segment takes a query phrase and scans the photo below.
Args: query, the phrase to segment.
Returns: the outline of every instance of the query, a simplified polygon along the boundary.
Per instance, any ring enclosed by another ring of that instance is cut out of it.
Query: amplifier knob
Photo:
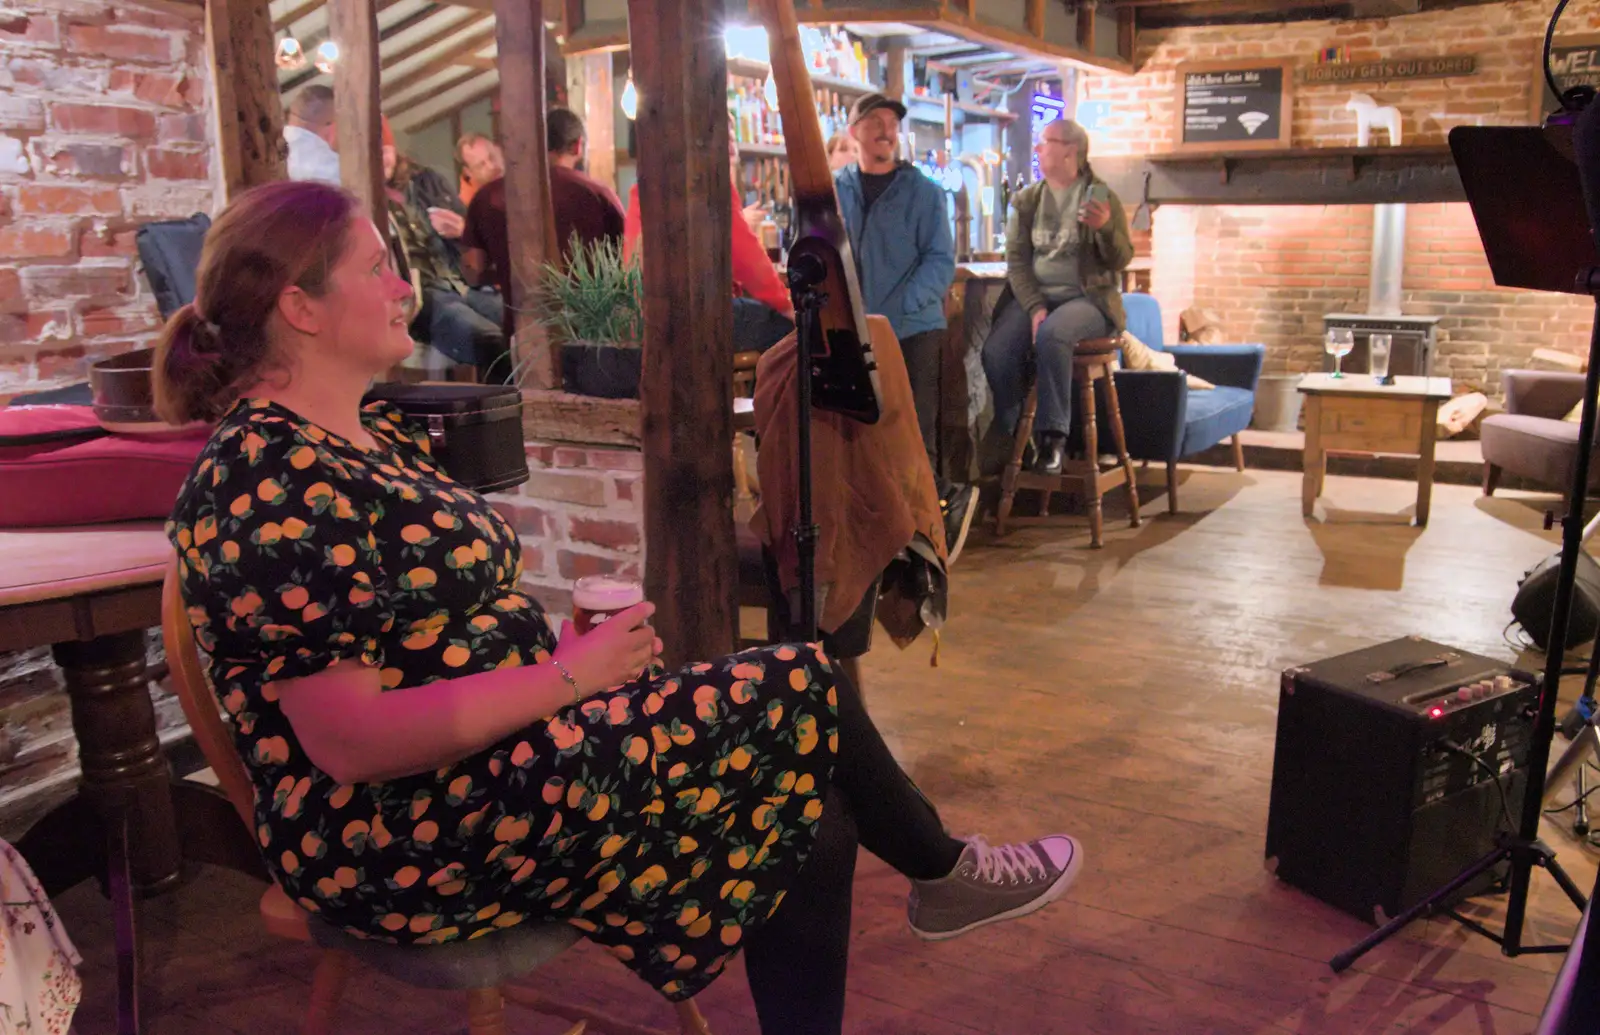
[[[1509,675],[1501,675],[1493,678],[1493,686],[1496,691],[1505,691],[1510,689],[1514,686],[1514,681]]]
[[[1458,689],[1457,694],[1458,700],[1465,702],[1473,699],[1473,688],[1469,686],[1464,686]]]

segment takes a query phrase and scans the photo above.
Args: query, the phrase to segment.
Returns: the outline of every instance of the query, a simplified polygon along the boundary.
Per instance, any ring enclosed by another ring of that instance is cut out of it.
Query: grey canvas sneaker
[[[950,875],[934,880],[913,880],[908,909],[909,924],[916,936],[929,941],[952,938],[988,924],[1028,915],[1059,897],[1074,880],[1082,866],[1083,852],[1077,840],[1065,835],[1054,835],[1024,843],[991,846],[980,834],[965,839],[967,844]]]

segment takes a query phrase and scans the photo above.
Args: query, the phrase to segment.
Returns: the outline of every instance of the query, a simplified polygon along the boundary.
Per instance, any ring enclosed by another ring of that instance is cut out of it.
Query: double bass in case
[[[506,490],[528,480],[529,474],[523,440],[521,391],[511,386],[459,383],[383,384],[373,387],[364,398],[364,403],[384,402],[396,407],[411,421],[427,429],[432,453],[452,479],[480,493]]]

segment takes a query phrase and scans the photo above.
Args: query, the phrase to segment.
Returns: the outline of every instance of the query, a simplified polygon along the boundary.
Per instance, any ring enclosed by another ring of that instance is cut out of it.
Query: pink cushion
[[[168,517],[183,483],[210,434],[208,428],[157,435],[108,435],[83,441],[0,446],[0,527],[58,526]],[[45,405],[0,407],[0,442],[8,437],[99,426],[90,407]]]

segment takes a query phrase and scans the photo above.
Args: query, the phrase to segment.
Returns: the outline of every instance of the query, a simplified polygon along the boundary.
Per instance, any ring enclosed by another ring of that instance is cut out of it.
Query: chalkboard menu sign
[[[1188,62],[1177,67],[1177,124],[1175,136],[1178,150],[1247,150],[1289,147],[1293,76],[1291,61]]]
[[[1582,34],[1567,36],[1558,36],[1553,43],[1551,55],[1551,68],[1559,88],[1564,91],[1574,86],[1586,84],[1600,89],[1600,34]],[[1535,51],[1535,80],[1533,86],[1534,105],[1531,114],[1535,120],[1540,120],[1560,106],[1557,97],[1551,93],[1543,72],[1542,42]]]

